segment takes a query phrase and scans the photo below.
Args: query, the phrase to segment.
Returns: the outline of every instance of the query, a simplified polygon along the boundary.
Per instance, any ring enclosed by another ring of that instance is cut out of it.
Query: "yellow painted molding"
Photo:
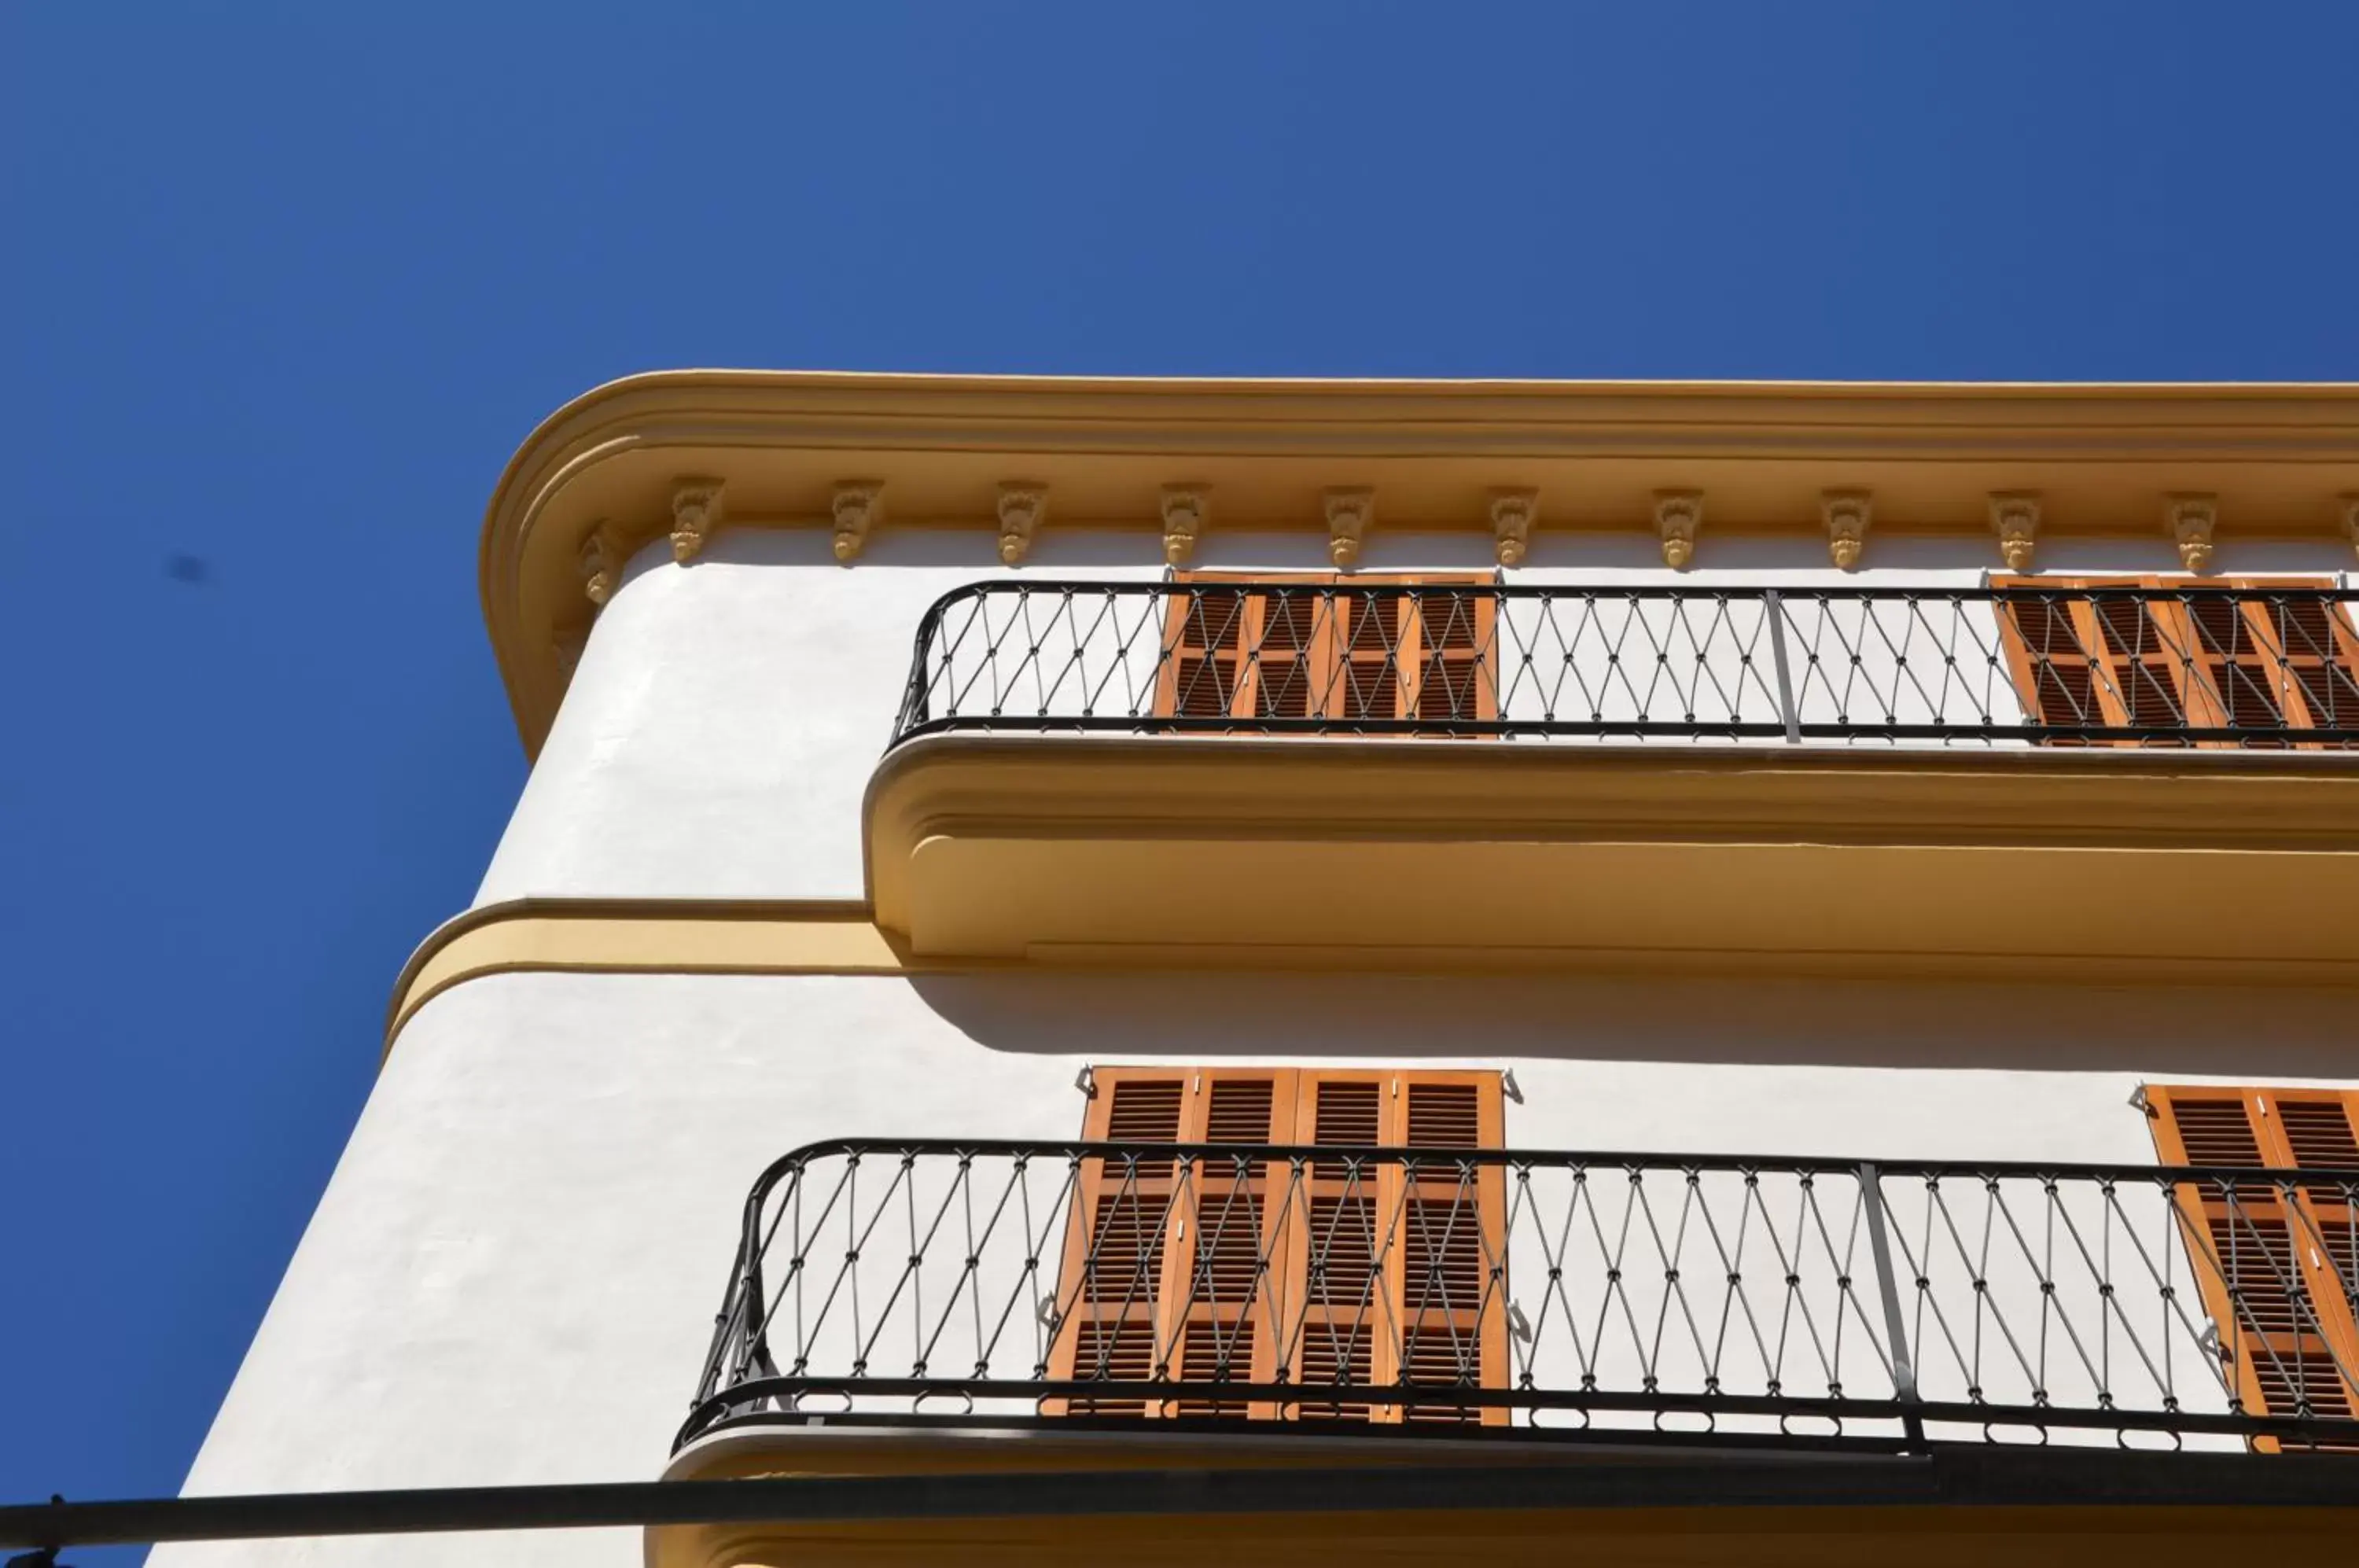
[[[646,1534],[649,1568],[780,1568],[813,1563],[922,1565],[950,1561],[1018,1568],[1113,1563],[1186,1568],[1210,1561],[1349,1568],[1373,1563],[1474,1562],[1508,1568],[1594,1562],[1653,1568],[1880,1568],[1897,1562],[1931,1568],[1978,1568],[2000,1558],[2021,1568],[2067,1568],[2134,1562],[2149,1568],[2210,1568],[2223,1553],[2265,1544],[2271,1552],[2339,1557],[2359,1535],[2359,1508],[2237,1506],[1912,1504],[1866,1502],[1849,1506],[1760,1504],[1128,1517],[1076,1515],[986,1519],[728,1523],[651,1528]],[[729,1479],[757,1475],[897,1476],[1125,1469],[1477,1465],[1489,1467],[1614,1462],[1532,1444],[1223,1432],[1214,1437],[910,1429],[889,1436],[814,1427],[775,1432],[750,1430],[686,1449],[667,1468],[665,1480]]]
[[[1231,739],[1202,745],[1077,737],[927,736],[886,755],[864,806],[875,919],[919,960],[1321,967],[1658,969],[2206,983],[2354,984],[2359,972],[2359,775],[2332,754],[2122,751],[1909,751],[1438,745]]]
[[[1321,495],[1339,486],[1373,490],[1386,531],[1446,529],[1495,539],[1490,496],[1510,487],[1547,511],[1549,535],[1661,528],[1657,491],[1708,493],[1714,534],[1771,531],[1817,544],[1797,564],[1827,559],[1823,491],[1873,491],[1877,537],[1928,531],[1987,538],[1990,494],[2038,491],[2048,532],[2150,537],[2165,496],[2204,495],[2216,508],[2219,550],[2231,561],[2238,538],[2313,538],[2344,553],[2345,497],[2359,490],[2359,386],[2084,386],[1092,379],[683,370],[630,377],[593,390],[559,410],[527,439],[505,471],[487,508],[478,565],[484,613],[527,753],[538,753],[570,676],[564,649],[579,646],[607,557],[668,536],[675,560],[697,560],[714,528],[786,525],[829,530],[845,561],[863,552],[864,527],[842,527],[842,486],[890,486],[895,527],[950,524],[975,530],[978,574],[1029,545],[998,504],[1006,485],[1055,493],[1059,527],[1136,528],[1143,564],[1186,553],[1189,530],[1169,526],[1167,485],[1219,495],[1222,529],[1332,528]],[[1662,534],[1684,561],[1692,532]]]
[[[875,926],[865,901],[773,901],[530,898],[484,906],[456,916],[431,933],[407,962],[394,987],[384,1036],[386,1052],[408,1018],[430,998],[464,981],[493,974],[522,972],[867,975],[908,973],[913,967],[899,942]]]

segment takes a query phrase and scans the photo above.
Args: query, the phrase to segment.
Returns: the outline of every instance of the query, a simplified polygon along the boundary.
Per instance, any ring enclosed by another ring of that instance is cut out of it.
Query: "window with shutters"
[[[1046,1412],[1392,1422],[1504,1423],[1507,1412],[1436,1401],[1403,1407],[1380,1398],[1386,1386],[1506,1388],[1505,1174],[1498,1167],[1419,1157],[1416,1152],[1504,1147],[1500,1084],[1496,1073],[1369,1070],[1137,1068],[1097,1068],[1082,1135],[1087,1141],[1317,1145],[1382,1151],[1305,1161],[1156,1159],[1151,1152],[1082,1161],[1060,1277],[1063,1316],[1049,1367],[1052,1380],[1259,1384],[1262,1398],[1048,1400]],[[1281,1385],[1329,1390],[1331,1398],[1271,1398]]]
[[[1244,721],[1318,720],[1344,723],[1424,721],[1439,724],[1497,720],[1496,607],[1487,575],[1371,576],[1322,573],[1279,576],[1201,572],[1178,574],[1169,603],[1156,702],[1158,716]]]
[[[2148,1086],[2146,1096],[2158,1155],[2164,1164],[2340,1171],[2344,1176],[2299,1183],[2179,1184],[2177,1199],[2208,1312],[2217,1327],[2230,1387],[2246,1413],[2343,1419],[2359,1414],[2352,1390],[2359,1375],[2359,1328],[2353,1312],[2359,1291],[2359,1092],[2305,1089]]]
[[[2039,590],[2056,596],[2001,604],[2002,642],[2026,715],[2041,725],[2149,728],[2334,728],[2359,724],[2359,638],[2343,606],[2316,599],[2273,596],[2271,589],[2329,589],[2328,580],[2207,579],[2199,583],[2141,577],[2100,579],[1999,578],[1994,587]],[[2153,599],[2128,591],[2174,588],[2234,589],[2247,595]],[[2061,735],[2046,745],[2091,744]]]

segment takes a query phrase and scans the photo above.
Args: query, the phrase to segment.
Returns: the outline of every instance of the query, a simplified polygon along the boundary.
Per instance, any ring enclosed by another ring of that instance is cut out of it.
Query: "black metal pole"
[[[0,1548],[34,1548],[186,1541],[650,1526],[756,1521],[793,1524],[1072,1516],[1147,1516],[1533,1508],[2036,1505],[2326,1507],[2359,1510],[2359,1463],[2339,1458],[1958,1448],[1926,1456],[1639,1459],[1621,1454],[1605,1463],[1518,1463],[1490,1453],[1479,1463],[1292,1470],[1220,1468],[719,1480],[280,1494],[42,1504],[0,1508]]]

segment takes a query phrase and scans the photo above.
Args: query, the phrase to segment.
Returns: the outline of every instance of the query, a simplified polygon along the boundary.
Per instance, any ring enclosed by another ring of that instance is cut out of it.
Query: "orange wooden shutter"
[[[1489,587],[1493,579],[1478,574],[1350,576],[1335,597],[1335,653],[1324,715],[1339,720],[1489,720],[1496,717],[1496,598],[1478,590]]]
[[[2359,724],[2359,636],[2340,606],[2317,602],[2267,599],[2269,588],[2329,589],[2326,580],[2229,579],[2200,586],[2233,588],[2256,595],[2245,601],[2201,598],[2172,604],[2106,593],[2110,589],[2158,589],[2178,585],[2157,576],[2129,579],[1994,578],[1994,587],[2053,591],[2057,598],[2010,602],[2001,606],[2002,641],[2025,711],[2042,724],[2196,727],[2317,727]],[[2084,744],[2062,737],[2053,745]]]
[[[2274,598],[2272,589],[2317,590],[2333,586],[2324,580],[2238,578],[2232,584],[2257,595],[2245,610],[2257,632],[2258,646],[2268,655],[2271,681],[2286,723],[2293,728],[2359,727],[2359,637],[2343,605],[2309,598]]]
[[[1251,645],[1250,613],[1252,596],[1235,590],[1209,586],[1191,580],[1186,592],[1175,591],[1167,602],[1163,656],[1158,669],[1155,712],[1159,717],[1218,718],[1240,715],[1250,698],[1243,689],[1248,675],[1246,650]]]
[[[1392,1376],[1390,1352],[1379,1353],[1390,1318],[1384,1278],[1378,1271],[1386,1218],[1397,1200],[1398,1174],[1379,1164],[1339,1159],[1313,1160],[1297,1189],[1293,1223],[1287,1230],[1288,1270],[1297,1292],[1281,1351],[1291,1381],[1312,1387],[1340,1383],[1365,1384]],[[1300,1073],[1292,1143],[1378,1147],[1387,1142],[1386,1098],[1392,1074],[1378,1071],[1306,1071]],[[1283,1414],[1296,1420],[1369,1420],[1375,1409],[1367,1403],[1311,1400],[1288,1405]]]
[[[1261,575],[1191,572],[1174,575],[1154,711],[1163,716],[1398,721],[1418,718],[1440,721],[1495,720],[1497,716],[1496,605],[1483,574],[1346,576],[1332,573]]]
[[[1504,1170],[1495,1165],[1465,1168],[1444,1160],[1402,1183],[1397,1276],[1401,1376],[1420,1383],[1505,1388],[1508,1377],[1505,1322],[1506,1301]],[[1408,1150],[1503,1147],[1502,1098],[1496,1073],[1429,1073],[1401,1074],[1400,1144]],[[1411,1406],[1401,1412],[1405,1421],[1506,1424],[1511,1413],[1503,1408]]]
[[[1051,1379],[1380,1385],[1398,1380],[1506,1388],[1505,1172],[1443,1162],[1410,1179],[1401,1163],[1314,1158],[1298,1184],[1283,1163],[1205,1157],[1082,1160],[1068,1229],[1058,1300],[1065,1316],[1049,1361]],[[1112,1067],[1098,1069],[1082,1133],[1086,1141],[1350,1145],[1395,1150],[1501,1147],[1503,1113],[1498,1075],[1483,1073]],[[1402,1408],[1366,1401],[1209,1399],[1047,1399],[1044,1413],[1506,1423],[1509,1412],[1446,1405]]]
[[[2010,602],[2002,606],[2002,639],[2025,711],[2045,724],[2171,728],[2190,724],[2212,728],[2228,723],[2222,690],[2241,690],[2205,662],[2196,623],[2184,606],[2114,590],[2150,590],[2168,586],[2158,577],[2062,579],[1993,578],[1993,587],[2042,591],[2055,597]],[[2230,646],[2241,646],[2236,629],[2207,611],[2207,625]],[[2139,741],[2090,742],[2063,736],[2045,744],[2137,746]]]
[[[2340,1184],[2321,1182],[2298,1189],[2289,1205],[2281,1188],[2261,1181],[2236,1187],[2234,1203],[2218,1184],[2180,1183],[2176,1192],[2190,1252],[2196,1254],[2206,1308],[2219,1330],[2232,1386],[2248,1413],[2294,1415],[2303,1405],[2319,1417],[2347,1418],[2356,1413],[2341,1367],[2359,1372],[2359,1340],[2347,1283],[2359,1278],[2359,1221]],[[2291,1170],[2359,1162],[2359,1139],[2354,1138],[2354,1096],[2344,1092],[2243,1087],[2149,1086],[2147,1094],[2158,1156],[2163,1163]],[[2261,1440],[2258,1446],[2275,1451],[2277,1440]]]
[[[1158,1316],[1180,1182],[1174,1160],[1082,1160],[1071,1200],[1057,1302],[1064,1319],[1051,1351],[1048,1376],[1053,1380],[1148,1381],[1159,1375]],[[1189,1086],[1187,1072],[1169,1069],[1108,1068],[1096,1070],[1082,1133],[1085,1141],[1179,1142]],[[1141,1400],[1051,1400],[1044,1403],[1045,1414],[1144,1414],[1148,1407]]]
[[[2024,711],[2039,724],[2057,726],[2116,725],[2129,722],[2106,659],[2105,643],[2093,607],[2080,595],[2081,583],[2015,578],[1994,579],[1994,587],[2053,590],[2057,597],[2011,601],[2001,604],[2002,639]],[[2046,744],[2079,745],[2087,743],[2067,737]]]
[[[1326,681],[1333,573],[1267,575],[1219,572],[1176,573],[1167,606],[1163,659],[1158,673],[1155,713],[1160,716],[1253,719],[1317,717]],[[1247,583],[1260,585],[1262,592],[1245,592]]]
[[[2200,727],[2237,726],[2276,728],[2285,722],[2275,691],[2279,670],[2268,650],[2274,639],[2256,603],[2201,597],[2174,607],[2186,638],[2188,673],[2184,682],[2187,723]]]
[[[1188,1382],[1272,1383],[1277,1377],[1276,1326],[1289,1301],[1277,1236],[1283,1219],[1283,1168],[1274,1189],[1270,1163],[1206,1158],[1187,1162],[1165,1259],[1161,1338],[1170,1376]],[[1270,1145],[1289,1141],[1298,1074],[1286,1069],[1222,1069],[1193,1072],[1181,1121],[1182,1142]],[[1177,1400],[1167,1403],[1164,1415],[1270,1417],[1277,1410],[1267,1402]]]
[[[1499,1168],[1421,1167],[1414,1181],[1397,1159],[1374,1169],[1338,1159],[1313,1161],[1301,1192],[1306,1216],[1293,1253],[1306,1291],[1292,1349],[1302,1383],[1409,1381],[1506,1388],[1505,1181]],[[1295,1138],[1302,1143],[1373,1144],[1390,1149],[1502,1147],[1504,1113],[1495,1073],[1304,1071]],[[1287,1410],[1295,1419],[1508,1422],[1509,1411],[1451,1406],[1400,1406],[1305,1400]]]

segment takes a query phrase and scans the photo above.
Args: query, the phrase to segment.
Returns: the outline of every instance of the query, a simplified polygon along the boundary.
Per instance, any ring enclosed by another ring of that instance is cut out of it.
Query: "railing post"
[[[1908,1445],[1913,1451],[1922,1452],[1927,1445],[1921,1419],[1913,1410],[1920,1401],[1891,1258],[1884,1198],[1877,1167],[1872,1162],[1861,1162],[1856,1171],[1867,1220],[1873,1261],[1886,1324],[1896,1400],[1906,1408],[1902,1420]]]
[[[1765,612],[1768,624],[1778,704],[1788,744],[1800,745],[1799,713],[1793,696],[1788,654],[1785,640],[1781,594],[1775,588],[1764,591]]]

